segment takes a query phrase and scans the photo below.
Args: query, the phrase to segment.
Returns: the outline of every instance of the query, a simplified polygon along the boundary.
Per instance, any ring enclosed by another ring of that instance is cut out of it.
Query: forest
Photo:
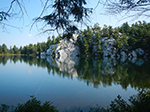
[[[82,43],[78,41],[76,43],[79,45],[80,49],[82,55],[88,55],[92,54],[92,46],[95,42],[96,44],[98,49],[97,53],[101,56],[102,52],[100,44],[102,44],[102,41],[101,43],[100,38],[105,37],[109,37],[107,38],[113,37],[116,41],[115,46],[119,52],[120,49],[124,49],[124,51],[129,52],[127,51],[133,50],[137,48],[142,48],[146,53],[150,54],[150,30],[150,23],[146,23],[144,20],[143,22],[139,21],[137,22],[131,25],[128,24],[128,22],[122,24],[122,26],[114,28],[111,26],[104,25],[103,27],[100,27],[98,23],[92,26],[87,26],[87,28],[82,31],[81,30],[77,32],[77,35],[81,36],[84,42]],[[56,38],[54,35],[47,38],[47,42],[38,43],[33,45],[31,42],[29,45],[24,46],[20,46],[20,48],[17,48],[16,45],[12,46],[9,48],[7,47],[5,43],[4,42],[1,46],[0,44],[0,54],[17,54],[32,55],[36,55],[47,50],[48,49],[50,45],[59,43],[60,40],[66,37],[67,39],[67,35],[65,34],[61,34],[63,35],[58,35]],[[93,36],[95,36],[95,38],[93,41]]]

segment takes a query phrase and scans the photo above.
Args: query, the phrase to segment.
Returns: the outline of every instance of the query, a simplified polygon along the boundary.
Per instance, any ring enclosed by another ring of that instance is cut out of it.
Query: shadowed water
[[[148,88],[150,87],[150,63],[148,59],[125,60],[121,59],[118,60],[109,58],[101,59],[97,60],[92,58],[83,59],[85,58],[77,58],[74,60],[67,59],[65,60],[54,59],[50,57],[38,58],[40,57],[14,56],[1,56],[0,59],[0,103],[4,103],[10,105],[15,106],[19,103],[24,103],[29,99],[31,95],[33,95],[43,102],[47,100],[52,101],[54,106],[58,107],[59,111],[64,111],[79,110],[79,108],[86,111],[91,107],[98,105],[103,107],[107,107],[111,101],[115,99],[119,93],[123,98],[127,100],[131,95],[136,94],[138,90]]]

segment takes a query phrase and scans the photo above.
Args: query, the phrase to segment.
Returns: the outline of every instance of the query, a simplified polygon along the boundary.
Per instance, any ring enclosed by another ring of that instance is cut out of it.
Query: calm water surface
[[[45,58],[29,57],[22,57],[14,56],[16,57],[4,56],[0,58],[0,104],[3,103],[15,106],[19,103],[24,103],[29,100],[31,95],[34,95],[37,99],[43,101],[41,102],[48,101],[52,101],[54,106],[55,106],[61,111],[67,111],[76,110],[79,108],[87,111],[90,107],[94,107],[98,104],[100,106],[105,107],[109,106],[110,102],[115,99],[117,95],[121,95],[126,100],[132,95],[137,93],[139,89],[144,88],[150,88],[150,65],[149,61],[145,59],[127,60],[103,59],[99,60],[91,59],[86,59],[68,60],[55,60],[50,57]]]

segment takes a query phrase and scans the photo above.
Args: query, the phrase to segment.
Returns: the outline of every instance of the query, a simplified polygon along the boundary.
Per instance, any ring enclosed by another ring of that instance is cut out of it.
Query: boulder
[[[103,51],[103,57],[109,57],[107,56],[114,57],[116,54],[116,48],[113,47],[114,43],[115,43],[115,39],[112,37],[108,39],[107,37],[103,37],[105,38],[101,38],[101,40],[103,43],[101,46],[101,47]]]
[[[66,38],[62,40],[61,40],[59,44],[51,45],[47,51],[46,54],[51,56],[51,54],[52,56],[54,52],[56,58],[60,58],[61,60],[65,60],[67,58],[71,59],[75,59],[77,55],[80,55],[80,50],[78,46],[78,45],[75,44],[75,40],[71,39],[72,40],[67,40]]]
[[[139,66],[140,66],[144,64],[144,60],[140,58],[141,59],[139,59],[134,63]]]

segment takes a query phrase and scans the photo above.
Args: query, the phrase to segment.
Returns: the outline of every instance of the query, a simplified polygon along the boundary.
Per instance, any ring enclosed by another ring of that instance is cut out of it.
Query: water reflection
[[[133,88],[139,89],[142,88],[149,88],[150,86],[150,61],[145,59],[136,59],[136,61],[130,60],[129,61],[121,59],[119,60],[112,58],[106,58],[97,60],[92,58],[85,58],[87,59],[82,58],[78,58],[74,60],[69,60],[69,59],[62,61],[58,59],[54,59],[51,57],[40,58],[38,57],[18,56],[1,56],[0,59],[0,64],[6,65],[7,61],[9,61],[15,63],[18,61],[27,63],[31,66],[35,65],[39,67],[47,68],[49,74],[52,72],[53,75],[57,73],[59,75],[63,77],[67,77],[69,78],[78,77],[76,78],[80,81],[84,81],[87,85],[93,85],[93,87],[97,88],[101,85],[106,86],[110,86],[113,84],[117,85],[121,85],[123,89],[127,89],[129,85]]]

